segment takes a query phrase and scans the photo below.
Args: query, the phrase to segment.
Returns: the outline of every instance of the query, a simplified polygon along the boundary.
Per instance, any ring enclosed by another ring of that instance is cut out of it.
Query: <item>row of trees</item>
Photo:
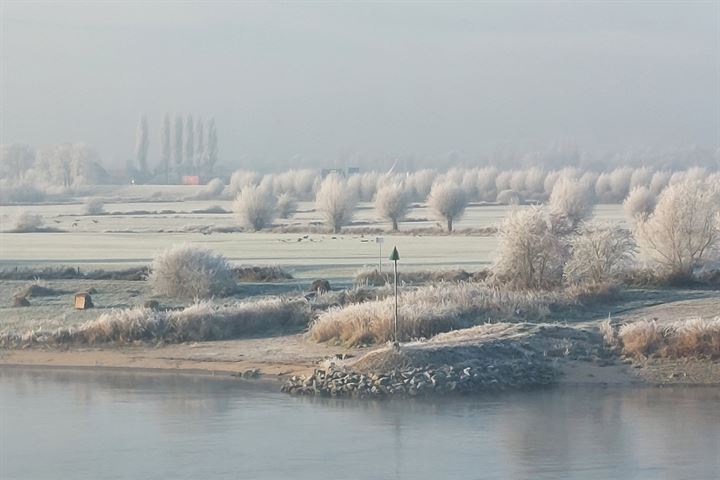
[[[315,200],[318,211],[327,217],[327,223],[336,231],[350,221],[357,201],[374,201],[378,214],[392,224],[393,230],[398,230],[413,202],[426,202],[437,217],[446,223],[448,231],[452,231],[456,221],[462,217],[466,207],[470,202],[488,198],[506,185],[522,188],[521,192],[509,189],[502,190],[493,199],[502,203],[509,204],[549,202],[559,213],[555,221],[564,223],[566,229],[573,229],[582,218],[591,212],[593,204],[605,201],[621,202],[626,198],[626,209],[643,211],[647,214],[656,201],[657,194],[667,186],[689,181],[703,180],[710,174],[702,168],[695,168],[678,172],[654,171],[648,168],[632,169],[624,168],[605,173],[587,172],[572,168],[549,172],[534,168],[524,171],[504,171],[488,168],[464,170],[456,169],[442,175],[428,170],[407,174],[380,174],[373,172],[343,177],[334,174],[322,180],[310,169],[261,176],[253,172],[239,171],[233,174],[227,187],[221,187],[217,179],[205,194],[211,191],[236,199],[243,191],[256,191],[258,196],[271,203],[281,197],[304,200]],[[263,209],[269,215],[275,210]]]
[[[207,173],[211,172],[218,159],[218,138],[214,119],[210,118],[206,123],[201,117],[194,118],[190,113],[184,117],[180,114],[176,114],[172,119],[169,114],[165,113],[161,122],[159,138],[159,160],[155,172],[166,176],[166,180],[171,171],[181,174],[188,174]],[[150,174],[150,168],[148,163],[149,139],[147,116],[143,114],[139,118],[136,134],[135,154],[136,168],[141,174],[146,176]]]
[[[97,152],[91,147],[82,143],[65,143],[41,148],[37,151],[28,145],[20,144],[10,144],[0,145],[0,203],[43,201],[47,194],[59,194],[80,186],[106,182],[109,176],[102,166]]]

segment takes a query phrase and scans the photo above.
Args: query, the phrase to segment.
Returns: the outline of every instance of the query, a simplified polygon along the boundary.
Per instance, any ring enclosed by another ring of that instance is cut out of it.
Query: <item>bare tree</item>
[[[332,228],[335,233],[339,233],[342,227],[349,223],[352,219],[357,200],[347,187],[347,182],[337,175],[331,174],[326,177],[321,183],[316,195],[316,208],[322,216],[326,224]]]
[[[615,277],[627,267],[633,258],[636,248],[634,240],[631,233],[618,224],[584,224],[570,242],[571,255],[564,267],[564,276],[567,281],[574,282],[599,283],[608,281]]]
[[[160,133],[161,154],[160,161],[162,170],[166,177],[166,182],[168,181],[168,177],[170,165],[171,153],[171,125],[169,113],[165,113],[162,121]]]
[[[501,282],[520,289],[538,289],[549,288],[561,282],[564,261],[566,254],[563,244],[551,226],[549,219],[542,207],[532,206],[528,208],[514,208],[499,227],[499,250],[493,270],[494,277]]]
[[[377,192],[375,202],[375,207],[378,214],[383,218],[391,221],[393,231],[398,231],[398,225],[399,221],[403,220],[409,208],[409,196],[404,186],[400,182],[392,184],[386,185],[380,188]]]
[[[257,231],[271,225],[276,215],[276,206],[275,199],[271,192],[258,186],[251,186],[243,187],[233,205],[233,209],[243,224]]]
[[[709,179],[705,181],[687,180],[667,186],[661,194],[654,212],[645,220],[638,221],[635,234],[642,253],[655,262],[662,272],[675,277],[688,277],[692,275],[693,268],[699,264],[707,253],[713,250],[720,241],[720,181]]]
[[[453,183],[446,181],[447,182],[437,183],[432,187],[428,200],[428,205],[437,217],[445,220],[447,224],[447,231],[452,233],[453,227],[453,222],[462,216],[468,203],[466,194],[462,188]]]
[[[146,115],[142,114],[140,117],[137,128],[136,137],[135,153],[137,164],[137,168],[144,174],[148,172],[147,159],[147,154],[149,145],[148,138],[148,128]]]

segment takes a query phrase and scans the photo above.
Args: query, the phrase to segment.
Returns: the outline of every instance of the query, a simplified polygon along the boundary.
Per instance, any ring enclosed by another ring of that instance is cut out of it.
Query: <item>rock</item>
[[[327,292],[331,289],[329,281],[324,279],[316,279],[311,285],[310,292],[317,292],[317,294],[322,294]]]
[[[160,309],[160,305],[158,301],[154,300],[149,300],[144,302],[143,307],[146,308],[153,310],[158,310]]]

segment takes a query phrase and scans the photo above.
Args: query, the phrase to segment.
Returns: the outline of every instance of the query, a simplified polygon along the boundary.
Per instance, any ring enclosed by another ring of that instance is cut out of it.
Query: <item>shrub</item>
[[[454,220],[459,219],[463,214],[468,203],[467,196],[463,189],[456,184],[446,181],[447,182],[437,183],[432,187],[428,200],[428,205],[435,215],[447,221],[447,231],[452,233]]]
[[[52,343],[57,344],[78,343],[82,344],[129,343],[140,341],[174,343],[231,339],[253,334],[288,328],[296,329],[308,324],[310,317],[310,308],[306,301],[271,298],[220,305],[205,301],[196,303],[181,310],[160,310],[142,307],[111,310],[100,315],[97,319],[85,323],[76,328],[62,328],[50,333],[32,332],[22,335],[6,335],[0,339],[0,344]]]
[[[609,281],[625,270],[632,259],[635,251],[635,243],[630,232],[617,225],[607,224],[589,224],[582,227],[578,233],[570,240],[571,255],[564,268],[564,275],[567,280],[576,283],[600,283]]]
[[[403,341],[423,337],[427,338],[439,333],[492,321],[497,322],[513,319],[518,321],[543,319],[549,313],[551,306],[569,301],[563,295],[555,293],[538,294],[501,291],[477,284],[458,283],[422,287],[402,294],[399,310],[398,338]],[[315,342],[336,341],[351,345],[367,343],[381,343],[392,339],[394,330],[394,299],[389,297],[384,299],[355,304],[342,308],[333,308],[322,314],[310,325],[309,335]]]
[[[720,316],[713,319],[694,318],[672,322],[664,326],[659,325],[655,320],[650,321],[644,320],[621,326],[618,335],[626,354],[638,357],[646,357],[652,355],[657,355],[662,357],[679,358],[698,356],[716,358],[720,357]]]
[[[32,214],[26,211],[19,213],[14,220],[12,231],[16,233],[28,233],[42,231],[44,226],[44,220],[40,215]]]
[[[232,292],[236,286],[231,269],[225,257],[202,247],[185,244],[181,244],[172,247],[155,255],[151,267],[151,271],[148,279],[155,294],[183,298],[206,298],[214,296],[221,296]]]
[[[104,213],[104,204],[101,199],[97,198],[90,198],[85,201],[84,208],[85,214],[90,215],[98,215]]]
[[[403,185],[399,183],[394,183],[380,188],[377,192],[375,202],[375,207],[379,215],[383,218],[391,221],[393,231],[398,231],[398,224],[405,216],[409,208],[409,198]]]
[[[458,268],[449,270],[430,270],[404,271],[399,274],[399,284],[406,285],[416,285],[443,282],[457,282],[473,280],[483,280],[487,275],[487,271],[482,271],[471,273]],[[383,286],[394,282],[394,276],[392,272],[385,272],[381,273],[376,269],[364,268],[356,272],[354,280],[355,285]]]
[[[560,239],[553,230],[542,207],[532,206],[528,208],[514,208],[500,226],[499,231],[499,248],[496,262],[493,268],[493,274],[498,281],[516,288],[527,289],[539,289],[548,288],[559,284],[562,278],[563,265],[566,254],[565,250]]]
[[[276,207],[275,200],[269,191],[259,186],[245,186],[237,197],[233,205],[233,210],[239,218],[243,225],[250,227],[254,230],[257,231],[271,225],[276,213]]]
[[[657,200],[655,195],[648,187],[642,186],[636,186],[629,194],[623,203],[624,213],[632,220],[639,219],[645,221],[654,210]]]
[[[348,224],[352,219],[356,203],[356,197],[347,189],[347,183],[337,175],[331,174],[326,177],[321,184],[316,195],[316,207],[322,216],[325,223],[332,228],[335,233],[339,233],[342,227]]]
[[[707,254],[713,251],[720,241],[720,186],[716,182],[688,180],[670,185],[662,192],[654,212],[645,220],[638,220],[635,233],[641,251],[655,263],[661,271],[669,276],[682,277],[690,277],[694,267],[698,266]]]
[[[288,193],[283,193],[277,197],[277,209],[279,217],[283,219],[288,219],[296,212],[297,208],[297,201]]]

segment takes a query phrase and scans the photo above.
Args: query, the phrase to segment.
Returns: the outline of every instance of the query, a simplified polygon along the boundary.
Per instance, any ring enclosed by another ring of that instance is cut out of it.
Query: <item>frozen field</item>
[[[134,186],[130,187],[96,187],[92,194],[106,200],[104,215],[85,215],[83,203],[0,207],[1,230],[8,230],[13,219],[21,210],[42,215],[47,226],[63,230],[57,233],[0,233],[0,268],[33,267],[62,264],[84,268],[118,268],[150,262],[154,253],[175,243],[190,242],[203,244],[226,255],[233,262],[256,265],[279,265],[287,268],[298,278],[348,278],[359,267],[378,264],[380,251],[374,235],[363,235],[352,230],[371,227],[389,230],[389,223],[379,220],[371,203],[360,203],[352,225],[339,235],[323,233],[324,228],[312,202],[300,202],[298,213],[289,220],[276,220],[275,225],[292,225],[294,233],[199,233],[203,227],[235,227],[239,224],[232,213],[191,213],[217,205],[230,212],[233,202],[225,200],[181,200],[195,193],[196,187]],[[491,264],[497,240],[492,236],[464,235],[401,234],[385,234],[383,258],[394,245],[400,250],[402,265],[408,268],[435,268],[461,266],[466,269],[478,269]],[[456,223],[457,230],[498,226],[510,207],[494,206],[470,206],[461,220]],[[409,212],[407,222],[401,223],[401,231],[435,228],[438,224],[425,205],[418,205]],[[601,205],[596,208],[595,217],[605,220],[623,220],[621,205]],[[153,193],[158,197],[176,200],[148,202]]]

